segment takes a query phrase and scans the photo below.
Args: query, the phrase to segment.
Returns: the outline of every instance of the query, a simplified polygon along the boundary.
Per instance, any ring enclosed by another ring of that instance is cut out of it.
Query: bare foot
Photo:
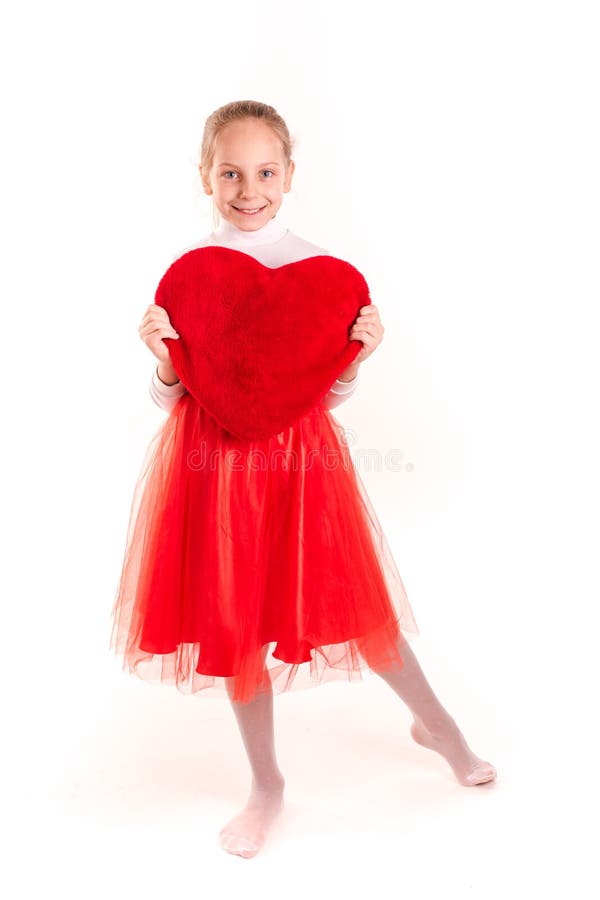
[[[230,820],[219,832],[219,838],[222,848],[228,852],[246,858],[251,858],[257,854],[264,842],[270,826],[278,814],[283,808],[283,801],[284,781],[265,788],[252,787],[249,798],[242,812]]]
[[[459,783],[465,786],[473,786],[495,780],[497,776],[496,770],[490,763],[479,758],[469,748],[464,737],[451,717],[444,725],[440,725],[435,734],[428,730],[417,717],[411,726],[411,734],[414,740],[421,745],[440,753],[450,765]]]

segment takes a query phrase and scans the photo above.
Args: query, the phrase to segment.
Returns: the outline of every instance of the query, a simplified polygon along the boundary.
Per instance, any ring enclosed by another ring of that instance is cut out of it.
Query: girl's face
[[[274,217],[282,203],[284,193],[289,192],[295,164],[291,159],[287,170],[279,139],[268,125],[256,119],[246,119],[228,124],[217,137],[212,167],[207,174],[200,168],[205,193],[212,195],[222,217],[244,231],[254,231]]]

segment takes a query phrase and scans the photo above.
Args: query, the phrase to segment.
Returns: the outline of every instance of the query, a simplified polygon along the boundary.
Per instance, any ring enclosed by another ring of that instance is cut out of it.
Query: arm
[[[358,381],[358,374],[351,381],[343,381],[338,379],[334,382],[325,396],[323,401],[325,408],[330,409],[337,407],[351,396],[355,391]]]
[[[152,399],[160,408],[170,412],[175,405],[177,401],[187,390],[183,384],[178,380],[172,384],[167,384],[162,381],[158,375],[158,365],[153,370],[152,376],[150,381],[149,392]]]
[[[328,410],[338,406],[350,397],[356,388],[359,368],[359,363],[353,362],[343,371],[330,388],[329,392],[325,396],[323,401],[324,405]]]

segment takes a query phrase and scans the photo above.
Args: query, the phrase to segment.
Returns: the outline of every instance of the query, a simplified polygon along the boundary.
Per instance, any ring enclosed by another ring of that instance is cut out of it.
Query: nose
[[[255,193],[252,186],[251,182],[246,180],[241,183],[240,188],[240,197],[245,198],[255,196]]]

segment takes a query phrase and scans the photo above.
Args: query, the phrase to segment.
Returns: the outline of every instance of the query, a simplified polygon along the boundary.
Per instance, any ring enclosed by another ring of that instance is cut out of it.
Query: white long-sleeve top
[[[276,215],[259,228],[252,231],[244,231],[223,218],[218,227],[199,243],[187,248],[178,257],[191,250],[207,246],[221,246],[239,250],[252,256],[264,265],[273,268],[309,257],[320,255],[331,255],[328,251],[297,236],[283,223],[280,209]],[[179,381],[169,386],[160,380],[156,366],[153,371],[150,383],[150,394],[154,402],[163,409],[170,412],[179,398],[187,392],[187,388]],[[326,408],[331,409],[345,401],[355,390],[358,380],[358,373],[352,381],[344,382],[336,379],[323,399]]]

